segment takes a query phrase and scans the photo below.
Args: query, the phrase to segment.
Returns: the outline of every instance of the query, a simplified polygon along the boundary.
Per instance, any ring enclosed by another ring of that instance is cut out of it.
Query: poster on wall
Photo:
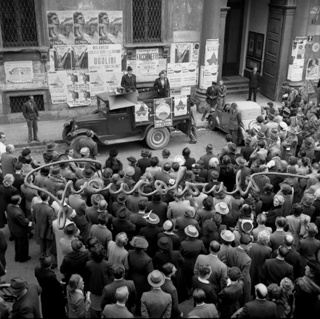
[[[137,123],[142,122],[149,121],[149,109],[147,105],[142,101],[138,101],[138,102],[135,106],[135,122]]]
[[[33,65],[32,61],[15,61],[13,62],[4,62],[4,66],[6,79],[6,83],[21,83],[32,82],[34,76],[33,71]]]
[[[137,49],[136,52],[136,73],[137,79],[142,80],[145,82],[150,81],[154,81],[159,75],[158,76],[159,55],[159,51],[158,47],[153,49]]]
[[[188,97],[185,95],[181,95],[179,96],[175,96],[174,99],[174,116],[182,116],[187,114],[187,103]]]
[[[212,81],[216,81],[218,73],[218,59],[219,43],[219,39],[209,39],[206,41],[205,60],[205,66],[204,75],[207,80],[206,81],[210,78],[214,78],[216,80],[210,80]]]
[[[197,75],[196,71],[197,67],[197,64],[193,62],[189,63],[169,63],[167,67],[167,76],[169,80],[170,84],[170,87],[174,88],[178,87],[187,86],[192,86],[196,85],[196,79]]]
[[[71,47],[71,55],[72,65],[72,69],[76,70],[83,69],[88,69],[88,49],[87,45],[75,45]]]
[[[309,59],[307,65],[306,76],[306,80],[318,80],[320,75],[319,71],[319,67],[320,59]]]
[[[70,46],[66,46],[65,45],[61,46],[55,46],[53,50],[54,65],[55,71],[67,70],[71,70],[72,68],[71,55],[72,48]]]
[[[105,90],[106,84],[106,74],[107,73],[103,72],[93,71],[95,72],[90,72],[90,81],[91,95],[94,96],[101,93],[107,91]]]
[[[73,11],[48,11],[47,14],[48,32],[49,40],[51,45],[69,45],[74,44],[74,28]]]
[[[191,62],[192,56],[191,57],[192,51],[192,44],[190,43],[172,43],[174,44],[171,44],[170,63],[180,63]]]
[[[210,86],[212,86],[212,81],[213,81],[217,82],[218,74],[218,72],[213,74],[209,71],[211,70],[207,70],[205,66],[201,66],[200,69],[200,82],[199,84],[200,88],[205,89],[206,89]]]
[[[155,99],[153,100],[154,108],[154,127],[157,128],[169,126],[172,126],[172,98],[165,98],[163,99]]]
[[[192,62],[194,62],[198,63],[199,59],[199,55],[200,45],[199,43],[193,43],[192,46]]]
[[[65,103],[67,100],[67,73],[64,71],[58,71],[54,72],[49,72],[48,75],[48,84],[51,95],[51,100],[53,105],[54,104]]]
[[[123,40],[123,28],[122,11],[90,11],[81,10],[77,11],[47,11],[48,32],[49,40],[51,45],[94,44],[121,44]]]

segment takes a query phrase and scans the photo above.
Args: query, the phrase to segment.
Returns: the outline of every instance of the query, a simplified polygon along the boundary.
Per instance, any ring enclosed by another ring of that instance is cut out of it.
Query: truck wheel
[[[213,117],[211,115],[208,120],[208,124],[209,130],[210,128],[213,132],[216,128],[216,125]]]
[[[72,129],[71,125],[68,125],[64,127],[62,134],[62,138],[64,142],[68,145],[70,145],[70,144],[72,140],[72,139],[73,138],[66,136],[70,133]]]
[[[72,140],[70,146],[73,150],[74,152],[74,156],[72,157],[77,158],[81,158],[79,142],[81,139],[86,137],[86,135],[80,135],[78,136],[73,139]]]
[[[146,138],[146,142],[148,146],[152,149],[163,149],[169,142],[170,138],[170,134],[167,128],[161,128],[155,129],[157,128],[151,128],[148,132]]]

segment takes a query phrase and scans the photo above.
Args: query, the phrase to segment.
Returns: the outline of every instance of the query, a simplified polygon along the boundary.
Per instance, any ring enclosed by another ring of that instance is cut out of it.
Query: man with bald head
[[[14,175],[15,173],[15,163],[17,162],[17,158],[14,155],[15,149],[14,145],[10,144],[9,143],[6,147],[6,152],[1,155],[1,159],[2,169],[3,176],[10,174]]]
[[[209,250],[210,251],[209,255],[199,255],[197,259],[194,267],[194,271],[195,275],[199,274],[200,265],[207,265],[211,266],[212,273],[209,279],[208,279],[213,286],[217,295],[226,285],[227,281],[227,267],[224,263],[220,261],[218,257],[218,253],[220,250],[220,243],[214,240],[210,243]]]
[[[263,284],[259,283],[261,284],[256,285],[255,288],[255,293],[256,299],[253,301],[246,303],[243,308],[241,313],[239,314],[238,318],[265,318],[263,319],[272,318],[276,318],[277,316],[277,307],[275,303],[270,301],[266,300],[266,297],[268,293],[267,287]]]

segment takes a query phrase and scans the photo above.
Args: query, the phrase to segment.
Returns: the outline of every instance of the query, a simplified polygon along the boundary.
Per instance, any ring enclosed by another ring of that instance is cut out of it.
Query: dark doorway
[[[222,75],[225,76],[239,75],[240,60],[241,52],[242,34],[244,15],[244,8],[245,0],[228,0],[227,5],[230,9],[227,14],[225,31],[224,50],[223,62]]]

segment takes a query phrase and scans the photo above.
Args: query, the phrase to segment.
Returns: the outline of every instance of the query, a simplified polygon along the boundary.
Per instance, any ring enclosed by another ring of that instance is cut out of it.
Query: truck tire
[[[148,132],[146,138],[146,142],[148,146],[152,149],[156,150],[157,149],[163,149],[169,142],[170,138],[170,134],[167,128],[157,128],[152,127]]]
[[[208,123],[209,130],[210,128],[212,131],[216,130],[216,124],[214,119],[213,116],[209,116]]]
[[[77,158],[81,158],[80,149],[79,144],[78,146],[80,139],[81,141],[81,139],[86,137],[86,135],[80,135],[78,136],[77,136],[73,139],[72,140],[70,146],[73,150],[74,152],[74,156],[72,157]]]
[[[71,132],[72,128],[71,125],[68,125],[64,127],[62,134],[62,138],[64,142],[68,145],[70,145],[70,144],[72,140],[72,138],[71,137],[67,137],[67,135]]]

